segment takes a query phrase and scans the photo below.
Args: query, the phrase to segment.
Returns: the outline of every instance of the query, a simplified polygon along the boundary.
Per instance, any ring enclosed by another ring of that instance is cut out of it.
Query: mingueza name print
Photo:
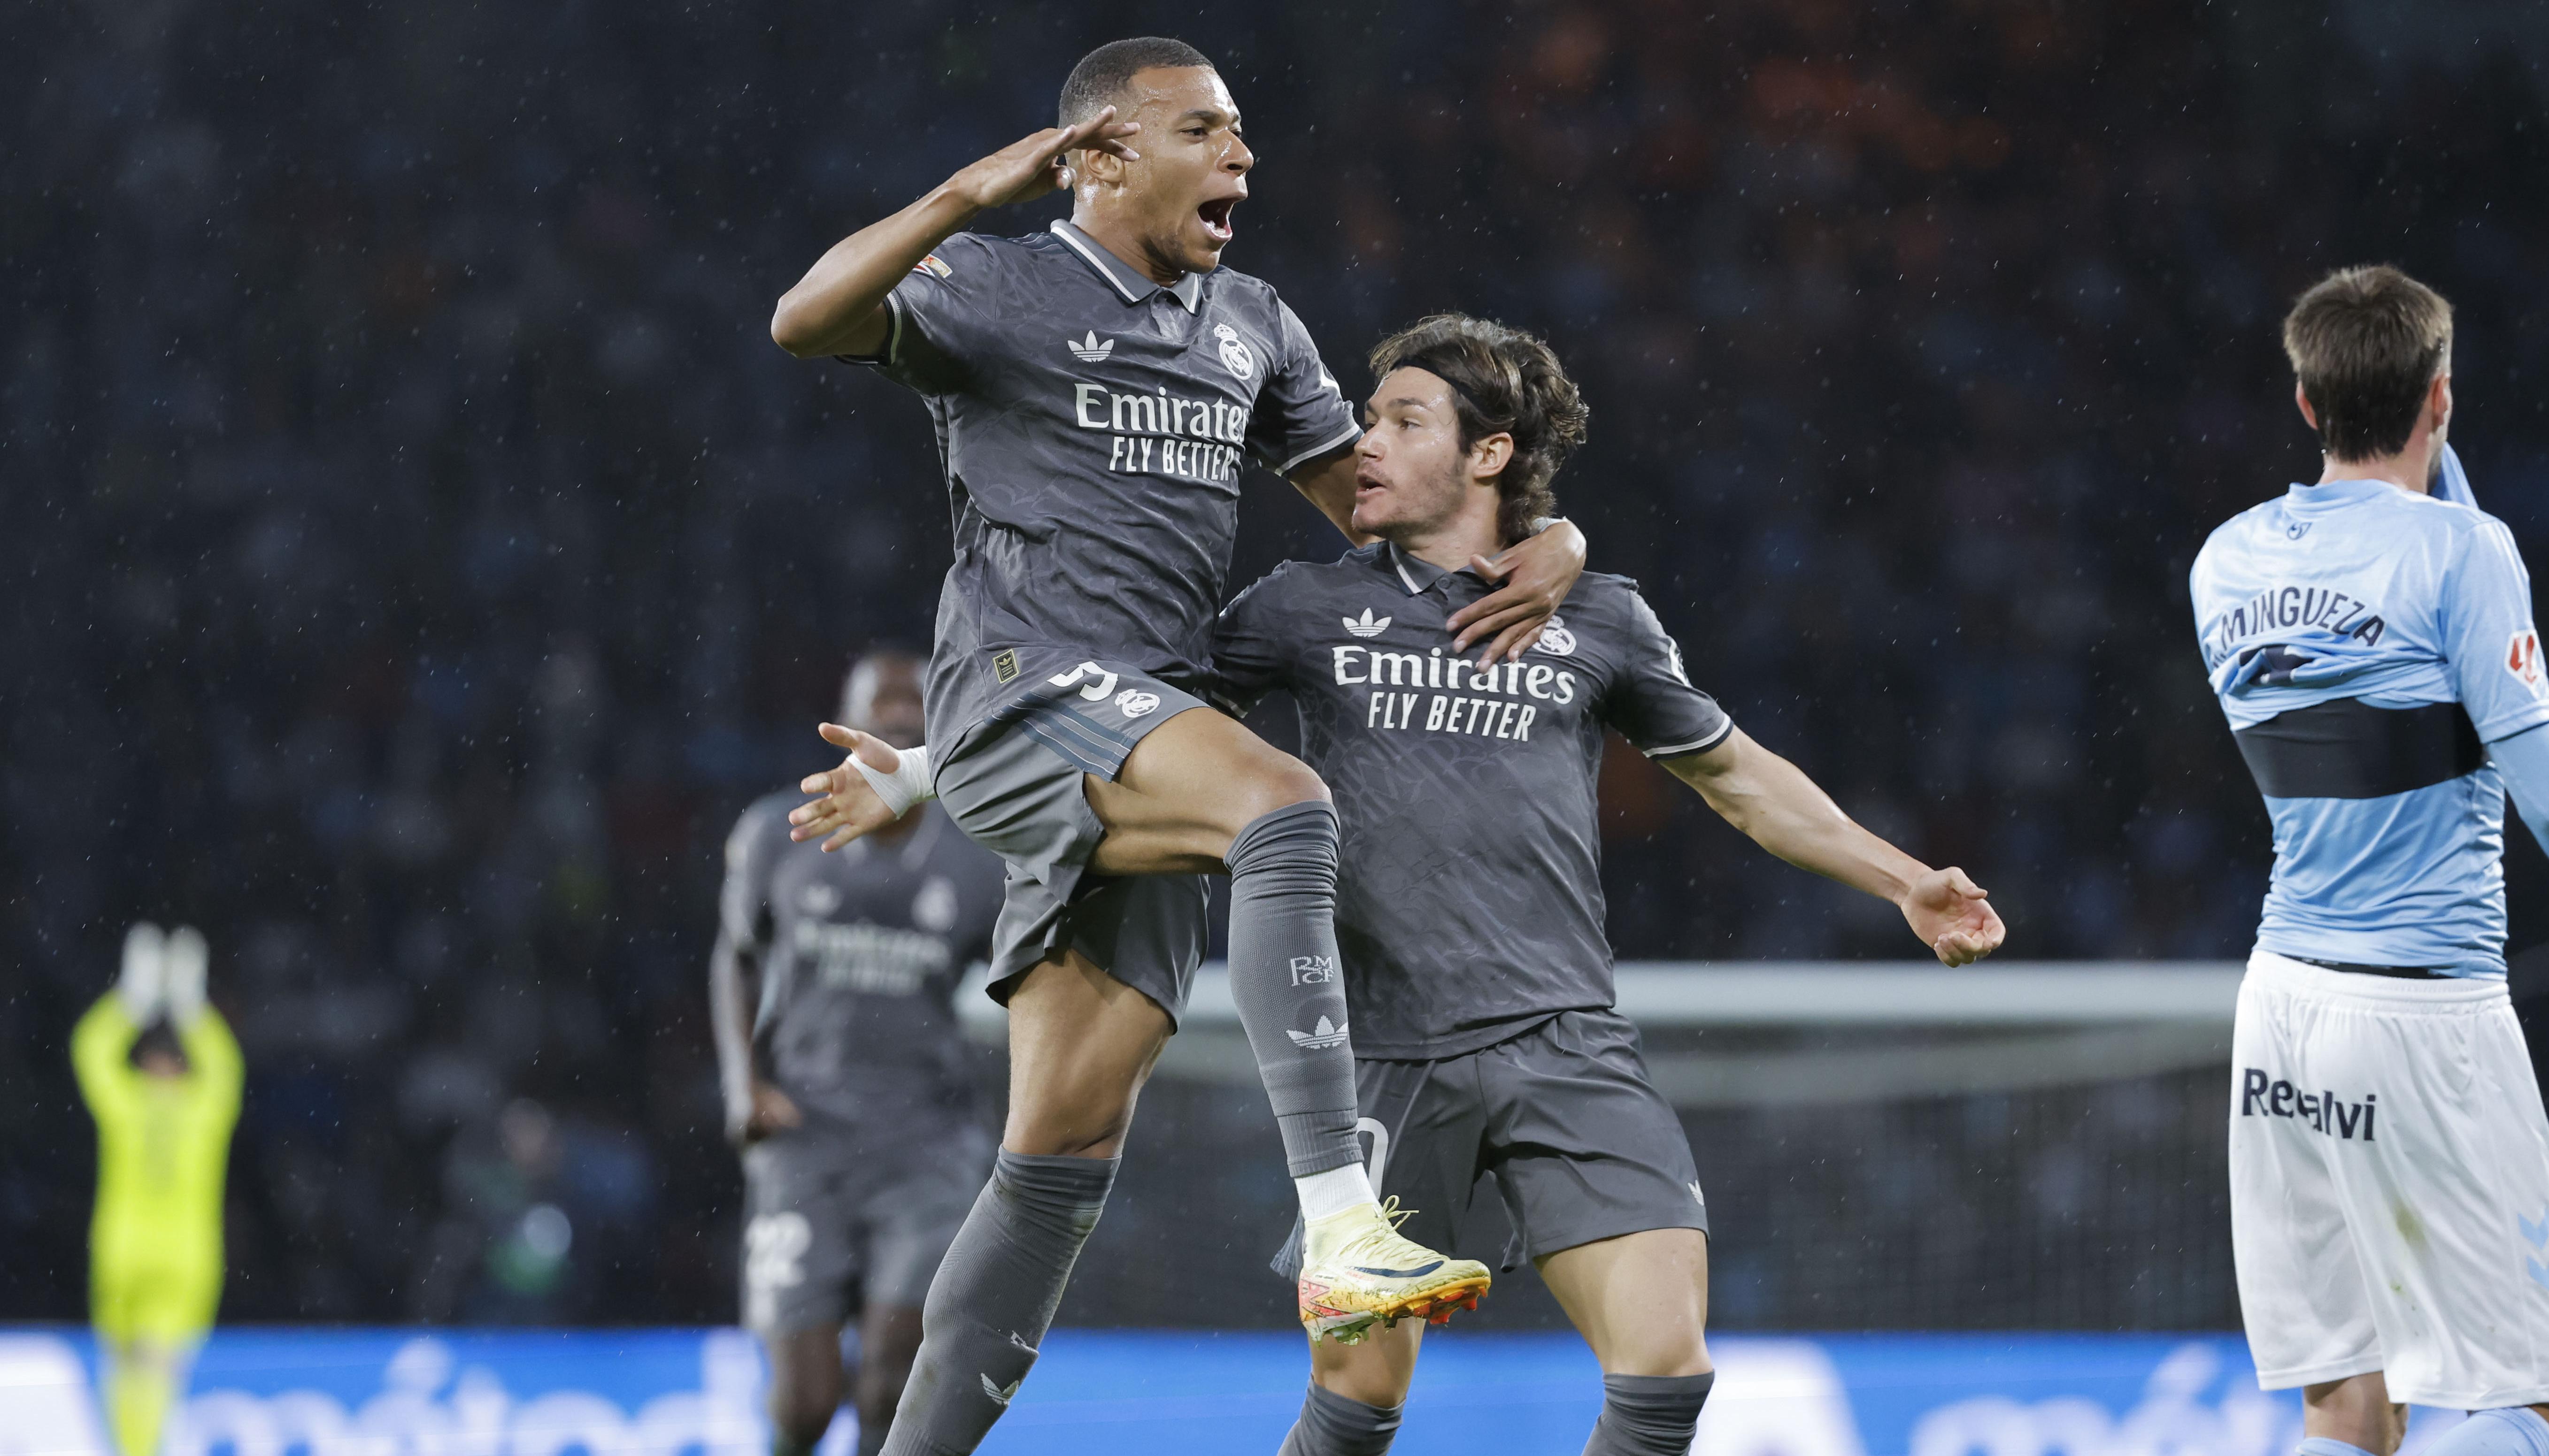
[[[2328,1090],[2312,1095],[2286,1080],[2271,1078],[2263,1069],[2243,1068],[2239,1115],[2280,1117],[2302,1121],[2319,1133],[2345,1140],[2373,1141],[2377,1112],[2377,1094],[2366,1093],[2359,1103],[2347,1103]]]
[[[2204,651],[2209,670],[2228,659],[2243,640],[2263,632],[2313,628],[2357,641],[2366,647],[2377,646],[2386,630],[2386,621],[2373,604],[2328,588],[2278,584],[2262,590],[2245,601],[2219,614],[2204,630]]]
[[[1459,657],[1446,657],[1438,646],[1426,657],[1354,645],[1333,646],[1333,680],[1340,686],[1361,685],[1452,689],[1448,692],[1373,691],[1368,699],[1367,727],[1405,730],[1422,724],[1424,730],[1527,741],[1540,709],[1527,698],[1566,705],[1576,698],[1575,674],[1544,664],[1504,663],[1481,668]],[[1497,696],[1455,695],[1462,690]]]
[[[1168,395],[1164,387],[1155,394],[1115,394],[1096,384],[1076,384],[1074,418],[1080,428],[1112,432],[1107,469],[1119,473],[1163,474],[1200,482],[1225,483],[1237,480],[1250,416],[1240,406],[1221,400],[1186,400]]]

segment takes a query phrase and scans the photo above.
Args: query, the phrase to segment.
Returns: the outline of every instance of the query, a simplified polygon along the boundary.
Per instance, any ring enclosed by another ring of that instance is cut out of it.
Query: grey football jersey
[[[884,356],[864,360],[926,398],[935,426],[954,518],[955,557],[942,591],[925,705],[935,736],[951,751],[1027,683],[1094,657],[1125,664],[1192,692],[1204,690],[1214,610],[1224,595],[1243,465],[1251,459],[1279,472],[1359,438],[1359,424],[1300,322],[1264,281],[1224,268],[1164,288],[1127,267],[1065,222],[1042,233],[1007,240],[963,232],[947,239],[889,295],[892,328]]]
[[[761,966],[761,991],[753,1032],[756,1062],[808,1116],[858,1128],[897,1129],[926,1112],[972,1110],[975,1084],[952,1004],[956,981],[969,964],[985,958],[1002,898],[1004,871],[998,859],[971,842],[932,804],[910,836],[896,843],[865,839],[827,856],[814,843],[791,843],[786,815],[802,797],[783,792],[759,799],[742,814],[729,839],[720,913],[727,938]]]
[[[1286,564],[1247,590],[1223,611],[1214,643],[1222,699],[1236,710],[1276,689],[1288,690],[1300,711],[1302,756],[1331,786],[1343,831],[1337,927],[1357,1054],[1376,1058],[1442,1058],[1491,1046],[1560,1011],[1611,1006],[1614,992],[1599,874],[1598,778],[1606,728],[1615,728],[1652,758],[1702,751],[1724,742],[1734,727],[1714,699],[1689,685],[1678,648],[1629,579],[1585,573],[1525,660],[1484,669],[1453,653],[1446,618],[1490,589],[1469,571],[1447,573],[1379,542],[1327,565]]]

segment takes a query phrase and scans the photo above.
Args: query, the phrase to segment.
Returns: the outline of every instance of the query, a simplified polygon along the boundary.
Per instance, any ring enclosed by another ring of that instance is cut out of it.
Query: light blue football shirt
[[[2344,481],[2302,487],[2241,513],[2215,531],[2197,558],[2189,582],[2201,648],[2213,686],[2233,729],[2251,728],[2290,711],[2351,698],[2381,710],[2460,703],[2483,744],[2549,723],[2549,701],[2524,565],[2505,525],[2472,505],[2409,493],[2383,481]],[[2404,792],[2368,798],[2267,796],[2276,857],[2256,946],[2267,953],[2349,963],[2429,967],[2463,975],[2503,975],[2502,783],[2494,767]]]

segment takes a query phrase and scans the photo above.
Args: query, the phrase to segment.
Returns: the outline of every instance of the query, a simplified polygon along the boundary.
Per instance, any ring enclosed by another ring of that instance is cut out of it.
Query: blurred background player
[[[1300,958],[1334,960],[1336,818],[1314,774],[1203,703],[1213,618],[1225,590],[1243,470],[1251,460],[1284,477],[1348,530],[1358,424],[1304,327],[1266,283],[1220,266],[1255,162],[1236,102],[1208,58],[1179,41],[1146,37],[1100,46],[1076,63],[1059,96],[1059,124],[970,164],[907,207],[834,244],[777,304],[770,333],[790,353],[872,365],[928,400],[956,511],[954,560],[942,596],[926,693],[940,753],[907,755],[830,726],[859,757],[807,784],[825,798],[797,810],[798,835],[841,845],[934,788],[959,826],[1010,864],[991,985],[1010,1011],[1011,1106],[992,1179],[932,1285],[924,1338],[894,1441],[901,1452],[974,1450],[1028,1374],[1073,1265],[1104,1206],[1139,1091],[1181,1011],[1205,944],[1205,872],[1230,874],[1229,982],[1309,1226],[1308,1261],[1368,1320],[1440,1296],[1470,1273],[1404,1241],[1381,1217],[1356,1148],[1354,1069],[1342,988],[1289,973]],[[1519,654],[1581,568],[1582,537],[1567,526],[1517,545],[1509,582],[1463,620],[1491,656]],[[965,230],[983,211],[1067,189],[1073,217],[1030,236],[1000,240]],[[1221,1304],[1212,1276],[1197,1274],[1193,1303]]]
[[[1002,897],[1002,866],[929,805],[833,856],[791,841],[787,816],[800,797],[780,792],[754,802],[732,830],[710,979],[711,1012],[730,1139],[743,1150],[747,1208],[743,1255],[743,1321],[763,1338],[773,1372],[770,1404],[776,1456],[803,1456],[821,1439],[848,1385],[854,1387],[862,1454],[880,1450],[921,1335],[921,1304],[931,1277],[988,1173],[992,1143],[980,1119],[973,1062],[952,1006],[962,970],[986,957]],[[902,748],[924,741],[920,659],[889,650],[859,660],[844,683],[840,720]],[[852,1314],[861,1320],[855,1378],[845,1373],[841,1334]]]
[[[1636,1027],[1617,1011],[1603,916],[1596,790],[1609,727],[1619,731],[1773,855],[1892,902],[1942,962],[1963,965],[1996,950],[2004,930],[1981,891],[1956,868],[1933,870],[1853,822],[1803,773],[1744,735],[1687,678],[1678,647],[1629,579],[1586,573],[1523,661],[1480,670],[1453,653],[1448,617],[1488,589],[1470,568],[1556,508],[1549,482],[1585,433],[1586,410],[1553,351],[1531,335],[1476,318],[1439,315],[1377,345],[1353,524],[1383,539],[1327,565],[1287,564],[1246,591],[1222,614],[1214,657],[1234,709],[1286,690],[1300,709],[1303,756],[1335,790],[1343,830],[1338,924],[1372,1183],[1400,1206],[1418,1242],[1480,1255],[1471,1194],[1492,1174],[1515,1234],[1503,1266],[1531,1258],[1601,1363],[1606,1397],[1587,1456],[1682,1456],[1714,1378],[1705,1343],[1708,1224],[1701,1183],[1678,1117],[1649,1079]],[[1378,1456],[1398,1427],[1424,1325],[1411,1319],[1357,1345],[1312,1339],[1313,1381],[1284,1456]],[[1300,1275],[1296,1228],[1275,1267]]]
[[[118,985],[89,1009],[73,1030],[71,1055],[80,1090],[98,1128],[98,1184],[91,1235],[92,1318],[105,1367],[110,1421],[122,1456],[155,1456],[167,1413],[197,1345],[212,1326],[223,1284],[223,1202],[231,1138],[240,1106],[243,1067],[236,1040],[206,998],[208,949],[200,933],[183,926],[167,934],[145,922],[128,932]]]
[[[2549,1126],[2505,984],[2502,850],[2506,790],[2534,835],[2549,845],[2549,701],[2525,568],[2506,526],[2474,506],[2437,498],[2452,411],[2450,305],[2393,267],[2334,272],[2300,298],[2283,325],[2300,410],[2323,444],[2323,476],[2237,515],[2215,531],[2196,560],[2190,585],[2205,666],[2274,824],[2275,866],[2235,1016],[2229,1152],[2233,1243],[2242,1312],[2262,1387],[2304,1389],[2308,1456],[2394,1451],[2408,1403],[2478,1411],[2427,1449],[2439,1456],[2549,1452]]]

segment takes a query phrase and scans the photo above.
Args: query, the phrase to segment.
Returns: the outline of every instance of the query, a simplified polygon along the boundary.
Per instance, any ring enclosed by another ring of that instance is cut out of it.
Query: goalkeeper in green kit
[[[223,1198],[230,1140],[241,1102],[242,1064],[236,1042],[205,996],[207,953],[204,939],[189,927],[165,935],[145,922],[128,933],[120,982],[82,1017],[73,1033],[71,1054],[82,1095],[98,1126],[99,1182],[91,1232],[91,1314],[105,1369],[108,1414],[121,1456],[155,1456],[162,1427],[196,1346],[212,1325],[223,1277]]]

